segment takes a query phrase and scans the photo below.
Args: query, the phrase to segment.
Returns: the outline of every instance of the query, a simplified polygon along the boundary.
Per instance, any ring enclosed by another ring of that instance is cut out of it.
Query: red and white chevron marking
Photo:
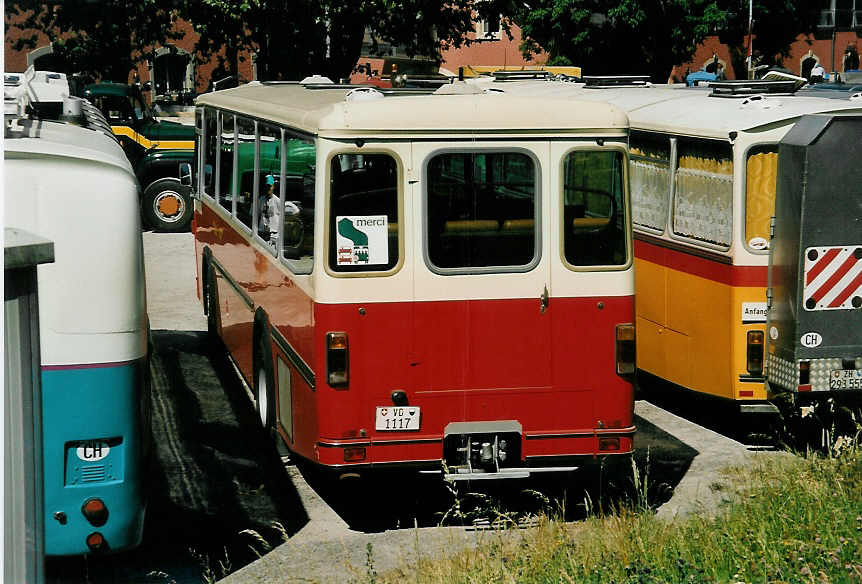
[[[805,280],[803,295],[805,309],[810,311],[821,310],[853,309],[862,307],[862,245],[836,247],[813,247],[806,249],[804,275]]]

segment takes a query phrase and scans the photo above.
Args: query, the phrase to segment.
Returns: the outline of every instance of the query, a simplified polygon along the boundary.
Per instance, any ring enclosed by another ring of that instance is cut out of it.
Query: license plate
[[[833,370],[830,379],[830,389],[836,390],[839,389],[862,389],[862,370]]]
[[[376,407],[376,421],[375,428],[379,431],[415,431],[420,429],[420,408],[413,406],[384,406],[382,407]]]

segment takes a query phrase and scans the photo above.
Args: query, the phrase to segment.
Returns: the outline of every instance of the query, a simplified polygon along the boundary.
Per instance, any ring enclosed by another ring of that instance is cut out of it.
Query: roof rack
[[[552,73],[546,70],[505,70],[493,71],[494,80],[501,81],[532,79],[548,79],[552,77]]]
[[[709,82],[708,86],[712,88],[711,96],[718,97],[740,97],[749,96],[757,94],[792,94],[798,89],[798,85],[796,81],[792,80],[783,80],[779,81],[767,80],[731,80],[727,81],[717,81]]]
[[[454,79],[453,77],[442,75],[424,75],[404,74],[399,81],[405,85],[401,88],[412,89],[436,89],[441,86],[453,83]],[[396,82],[393,79],[393,84]],[[397,89],[400,87],[394,87]]]
[[[647,75],[622,75],[618,76],[582,76],[586,88],[629,87],[642,87],[650,85],[650,77]]]

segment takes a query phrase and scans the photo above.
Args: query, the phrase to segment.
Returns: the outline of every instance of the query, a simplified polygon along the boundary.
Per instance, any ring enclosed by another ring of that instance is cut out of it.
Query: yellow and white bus
[[[670,85],[606,86],[548,81],[488,82],[491,86],[507,93],[548,97],[566,95],[579,100],[596,100],[620,107],[630,118],[630,168],[635,246],[637,369],[698,393],[731,400],[743,412],[775,412],[764,377],[764,332],[767,313],[767,281],[771,218],[774,213],[779,142],[801,116],[812,113],[862,112],[862,99],[830,99],[792,93],[792,82],[715,83],[709,88],[684,88]]]

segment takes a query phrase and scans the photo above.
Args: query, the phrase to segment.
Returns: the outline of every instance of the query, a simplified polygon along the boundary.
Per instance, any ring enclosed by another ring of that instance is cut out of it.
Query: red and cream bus
[[[634,283],[627,156],[628,118],[617,108],[605,104],[517,98],[456,83],[422,94],[319,83],[256,83],[200,96],[196,101],[198,139],[194,229],[200,293],[213,337],[221,339],[251,393],[261,424],[278,433],[291,451],[321,466],[345,472],[392,467],[442,473],[451,479],[521,477],[540,472],[572,470],[590,461],[631,453],[633,441]]]

